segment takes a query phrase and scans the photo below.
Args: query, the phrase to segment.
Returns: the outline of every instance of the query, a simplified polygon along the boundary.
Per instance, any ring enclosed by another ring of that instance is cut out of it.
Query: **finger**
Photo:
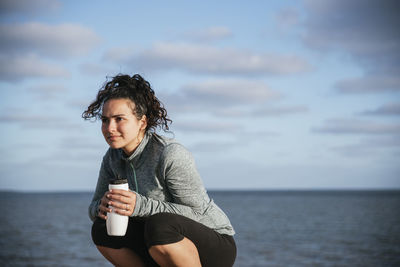
[[[105,199],[103,198],[100,203],[100,205],[107,207],[109,200],[110,199]]]
[[[132,201],[131,197],[119,195],[120,194],[110,194],[110,196],[111,202],[109,202],[106,204],[111,205],[110,203],[112,202],[113,203],[119,202],[124,204],[128,204],[132,202]]]
[[[101,202],[103,205],[104,203],[105,207],[110,199],[110,192],[106,192],[106,194],[102,197]]]
[[[111,194],[111,191],[106,191],[108,192],[104,192],[106,193],[104,194],[102,199],[106,199],[105,200],[109,199],[109,195]]]
[[[107,191],[107,193],[106,191],[101,199],[101,201],[107,201],[108,197],[108,196],[110,193],[110,191]]]
[[[97,216],[100,218],[106,220],[107,218],[106,213],[107,215],[107,213],[103,211],[101,207],[100,206],[97,214]]]
[[[126,207],[122,209],[114,209],[114,212],[121,215],[128,216],[132,215],[133,211],[131,206],[130,205],[126,205]]]
[[[104,214],[108,212],[111,212],[111,208],[109,208],[106,206],[100,205],[99,207],[99,211],[103,213]]]
[[[123,210],[129,210],[131,206],[131,205],[128,204],[130,203],[124,203],[120,202],[110,201],[109,204],[111,206],[114,208],[120,209]]]
[[[111,200],[107,199],[102,199],[100,203],[99,207],[103,207],[102,206],[106,208],[108,207],[108,202]]]
[[[117,194],[127,197],[131,197],[134,193],[130,191],[119,189],[114,189],[110,190],[110,193],[113,194]]]
[[[107,219],[107,216],[103,214],[100,212],[99,212],[97,216],[102,219],[105,220]]]

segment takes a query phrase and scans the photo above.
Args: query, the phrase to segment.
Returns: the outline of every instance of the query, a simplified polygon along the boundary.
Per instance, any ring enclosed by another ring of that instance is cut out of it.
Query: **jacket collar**
[[[128,162],[135,164],[133,165],[138,165],[139,161],[144,150],[146,146],[149,141],[152,134],[148,131],[147,131],[144,136],[144,137],[138,146],[132,154],[128,158],[126,155],[123,151],[122,149],[119,149],[122,159],[123,159]]]

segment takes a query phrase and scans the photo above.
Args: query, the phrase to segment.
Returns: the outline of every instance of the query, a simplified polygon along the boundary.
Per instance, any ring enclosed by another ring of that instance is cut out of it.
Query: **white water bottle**
[[[126,233],[129,218],[126,216],[115,213],[112,206],[109,206],[112,210],[111,214],[107,212],[107,218],[106,222],[107,234],[111,236],[124,236]],[[115,179],[117,180],[112,180],[109,185],[109,190],[114,189],[118,189],[129,190],[127,179]]]

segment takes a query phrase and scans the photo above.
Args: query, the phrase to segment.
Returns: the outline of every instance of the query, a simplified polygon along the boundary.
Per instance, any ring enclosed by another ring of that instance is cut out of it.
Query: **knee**
[[[149,253],[156,262],[161,266],[201,266],[201,264],[198,251],[196,247],[193,242],[186,238],[178,242],[170,244],[160,245],[154,245],[149,248]]]
[[[161,266],[171,266],[173,265],[169,265],[170,258],[170,251],[169,251],[167,246],[165,245],[154,245],[148,248],[148,252],[155,261]]]
[[[148,251],[152,257],[163,256],[167,256],[169,252],[168,247],[165,245],[154,245],[150,247],[149,247]]]

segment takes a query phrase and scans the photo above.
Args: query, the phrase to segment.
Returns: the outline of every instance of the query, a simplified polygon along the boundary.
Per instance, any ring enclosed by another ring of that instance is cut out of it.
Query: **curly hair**
[[[104,103],[111,99],[130,99],[135,104],[133,112],[139,120],[144,114],[147,119],[147,124],[146,131],[150,129],[154,130],[155,128],[159,127],[165,131],[169,131],[169,126],[167,125],[173,122],[167,116],[167,111],[156,96],[148,81],[147,81],[138,74],[131,76],[122,74],[118,74],[117,76],[113,77],[111,81],[106,82],[99,91],[96,98],[82,114],[82,118],[89,120],[93,118],[100,119]]]

